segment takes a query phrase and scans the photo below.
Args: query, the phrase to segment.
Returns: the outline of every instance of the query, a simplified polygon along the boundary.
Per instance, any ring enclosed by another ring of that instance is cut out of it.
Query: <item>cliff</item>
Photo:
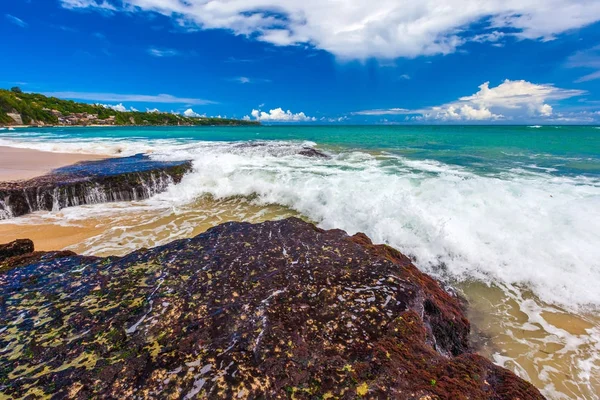
[[[99,398],[322,399],[385,398],[411,399],[543,399],[535,387],[510,372],[471,352],[468,339],[470,327],[459,300],[442,289],[435,280],[419,271],[405,256],[386,246],[376,246],[364,235],[349,236],[341,230],[322,230],[297,218],[259,224],[233,223],[222,224],[192,239],[180,240],[151,250],[143,249],[121,258],[93,258],[52,253],[35,255],[28,266],[26,242],[17,263],[4,259],[7,272],[0,274],[0,341],[0,394],[15,397]]]
[[[259,122],[220,118],[206,117],[187,117],[183,115],[161,112],[118,111],[96,104],[82,103],[50,97],[34,93],[24,93],[18,88],[13,88],[11,91],[0,89],[0,125],[64,126],[75,125],[111,125],[120,126],[124,125],[163,126],[236,125],[259,125]]]

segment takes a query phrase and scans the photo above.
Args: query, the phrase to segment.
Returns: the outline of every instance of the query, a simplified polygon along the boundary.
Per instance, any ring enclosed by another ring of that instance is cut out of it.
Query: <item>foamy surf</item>
[[[557,176],[549,174],[547,169],[531,165],[529,170],[511,168],[499,174],[483,176],[464,168],[429,160],[412,160],[397,155],[346,151],[331,152],[329,159],[302,157],[297,152],[315,143],[280,141],[256,142],[250,146],[245,142],[178,142],[174,140],[129,140],[60,143],[62,142],[21,142],[21,146],[43,150],[91,151],[107,152],[109,142],[120,154],[129,155],[143,151],[160,160],[193,160],[194,171],[166,192],[147,201],[148,206],[165,207],[183,207],[209,194],[219,200],[239,196],[250,198],[255,205],[278,204],[297,211],[326,228],[341,228],[351,233],[364,232],[378,242],[387,243],[414,257],[419,267],[446,279],[459,281],[467,279],[521,285],[532,289],[542,300],[572,309],[600,306],[600,231],[600,181],[594,178]]]

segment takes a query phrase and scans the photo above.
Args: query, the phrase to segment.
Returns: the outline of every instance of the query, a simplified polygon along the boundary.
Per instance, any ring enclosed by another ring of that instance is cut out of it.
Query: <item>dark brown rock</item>
[[[74,256],[77,254],[71,251],[58,251],[48,252],[38,251],[8,258],[0,261],[0,273],[3,273],[13,269],[26,266],[31,264],[50,261],[55,259]]]
[[[303,149],[298,152],[298,154],[306,157],[325,158],[330,158],[327,154],[321,151],[311,147],[304,147]]]
[[[198,236],[153,249],[135,252],[120,259],[92,259],[76,256],[55,259],[15,269],[0,275],[0,326],[11,328],[0,331],[0,348],[7,349],[0,356],[0,394],[16,397],[42,393],[60,398],[197,398],[328,399],[332,398],[461,399],[543,399],[539,392],[530,384],[484,358],[470,353],[468,338],[470,328],[459,301],[441,288],[435,280],[420,272],[405,256],[386,246],[376,246],[362,233],[351,237],[341,230],[324,231],[297,218],[260,224],[226,223]]]
[[[26,254],[34,251],[34,244],[31,240],[27,239],[19,239],[14,241],[7,244],[0,244],[0,262],[4,261],[5,259]]]
[[[25,181],[7,182],[0,182],[0,219],[17,217],[36,211],[47,210],[57,210],[72,206],[120,201],[143,200],[163,191],[171,184],[180,182],[184,174],[191,170],[192,166],[190,161],[174,162],[161,162],[152,160],[143,155],[129,157],[108,159],[99,161],[85,162],[59,169],[50,174]]]

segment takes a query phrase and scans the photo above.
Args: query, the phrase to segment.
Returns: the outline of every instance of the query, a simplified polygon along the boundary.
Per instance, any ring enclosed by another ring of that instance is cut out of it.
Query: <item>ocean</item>
[[[418,267],[456,288],[471,302],[471,318],[482,353],[533,382],[550,398],[597,398],[600,387],[600,128],[583,126],[262,126],[258,127],[34,128],[0,131],[0,145],[50,151],[124,156],[145,153],[158,160],[193,160],[194,169],[180,184],[171,186],[168,191],[141,202],[92,205],[42,213],[0,222],[38,229],[80,229],[69,248],[85,254],[123,254],[136,248],[152,246],[195,234],[226,220],[258,221],[297,215],[326,228],[341,228],[351,233],[364,232],[375,242],[388,244],[410,256]],[[298,154],[303,148],[314,148],[328,154],[328,158],[308,157]]]

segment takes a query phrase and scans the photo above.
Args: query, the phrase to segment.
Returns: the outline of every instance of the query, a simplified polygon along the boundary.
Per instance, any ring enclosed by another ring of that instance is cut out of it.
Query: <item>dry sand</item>
[[[107,158],[107,156],[49,152],[0,146],[0,182],[5,181],[23,180],[46,174],[54,169],[83,161],[96,160]]]

